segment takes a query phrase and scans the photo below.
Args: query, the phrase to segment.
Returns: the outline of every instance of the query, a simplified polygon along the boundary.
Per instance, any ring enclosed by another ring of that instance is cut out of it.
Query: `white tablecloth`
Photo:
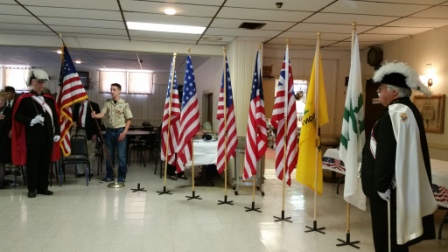
[[[431,159],[432,178],[434,195],[435,195],[438,205],[448,208],[448,162],[439,160]]]
[[[193,141],[194,165],[199,165],[216,164],[217,156],[217,149],[218,141],[209,141],[199,140],[195,140]],[[190,161],[187,165],[187,166],[191,166],[191,162]]]
[[[431,159],[432,182],[433,184],[433,192],[439,206],[448,207],[448,162],[434,159]],[[323,167],[321,168],[344,174],[345,174],[345,168],[343,162],[339,158],[339,153],[338,149],[328,149],[325,153],[322,159]]]

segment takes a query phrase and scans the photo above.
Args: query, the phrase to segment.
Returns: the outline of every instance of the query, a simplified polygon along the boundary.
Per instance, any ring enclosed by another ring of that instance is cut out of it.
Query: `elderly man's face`
[[[45,86],[45,80],[32,79],[31,82],[32,89],[36,92],[40,94],[44,90]]]

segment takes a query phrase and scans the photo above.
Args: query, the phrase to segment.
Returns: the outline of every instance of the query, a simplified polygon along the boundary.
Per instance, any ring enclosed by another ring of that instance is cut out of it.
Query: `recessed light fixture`
[[[177,10],[173,8],[164,8],[163,11],[166,15],[175,15],[177,12]]]
[[[81,64],[82,63],[81,60],[75,60],[76,65],[77,64]]]
[[[62,50],[57,50],[57,52],[56,50],[57,54],[62,54]]]
[[[128,29],[135,30],[151,31],[162,32],[180,33],[197,34],[201,34],[205,31],[205,27],[195,26],[181,25],[161,24],[151,23],[131,22],[127,22]]]

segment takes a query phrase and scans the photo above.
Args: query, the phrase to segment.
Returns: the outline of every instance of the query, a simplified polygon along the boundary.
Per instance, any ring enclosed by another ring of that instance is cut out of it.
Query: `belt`
[[[106,128],[107,130],[116,131],[124,128],[125,127],[122,127],[118,128]]]

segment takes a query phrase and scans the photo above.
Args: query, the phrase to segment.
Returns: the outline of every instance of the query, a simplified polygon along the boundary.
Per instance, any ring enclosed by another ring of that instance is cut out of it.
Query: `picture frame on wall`
[[[85,90],[89,89],[89,72],[82,71],[78,71],[78,74]]]
[[[444,131],[444,120],[445,94],[439,94],[437,95],[428,96],[418,95],[414,96],[414,104],[416,105],[422,116],[425,130],[425,132],[432,133],[438,133],[442,134]]]

